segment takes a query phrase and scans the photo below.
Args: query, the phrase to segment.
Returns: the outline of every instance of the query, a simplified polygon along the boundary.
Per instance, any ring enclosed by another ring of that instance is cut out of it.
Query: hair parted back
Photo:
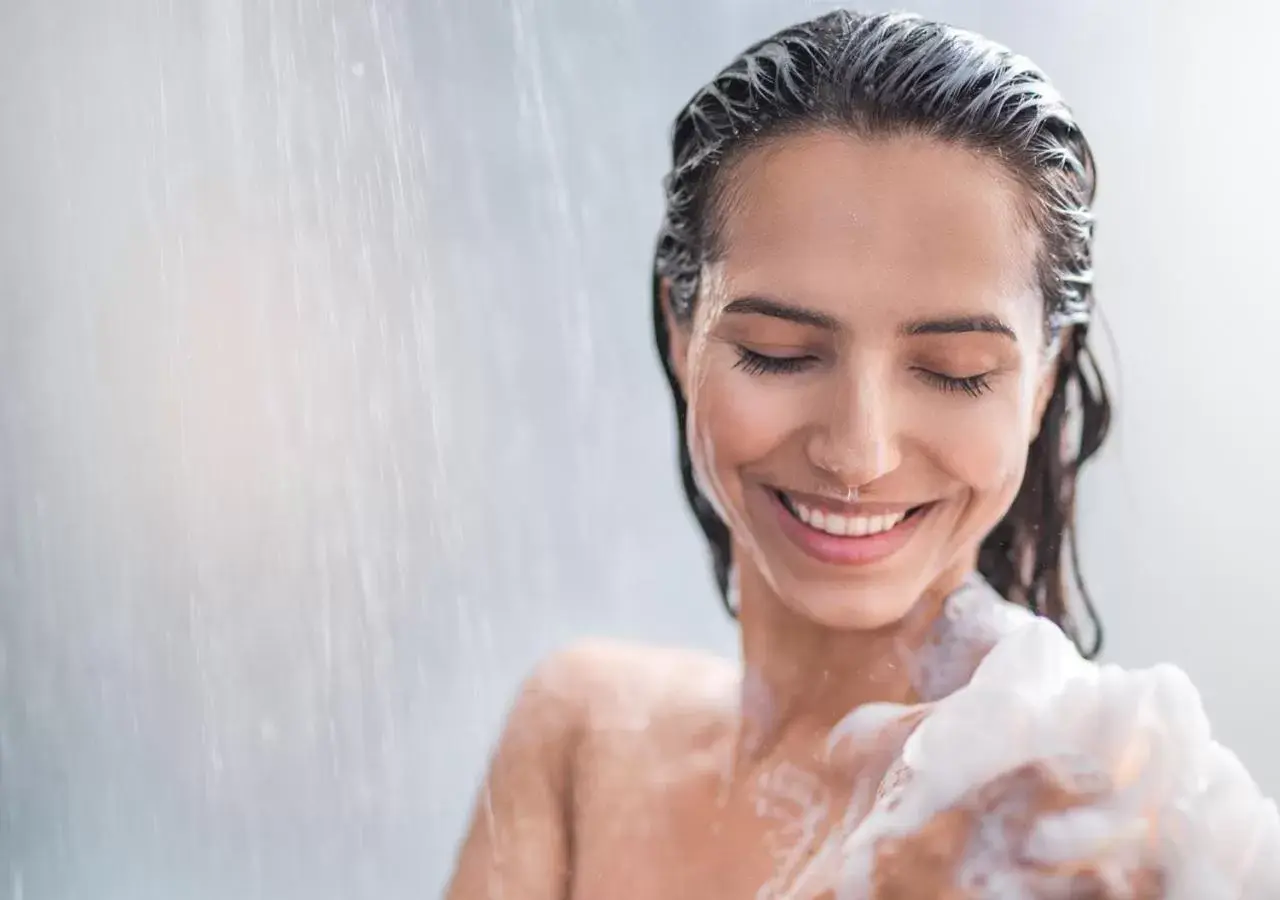
[[[981,36],[905,13],[867,15],[842,10],[787,28],[747,49],[691,98],[675,119],[672,134],[673,165],[665,180],[666,210],[657,243],[652,283],[655,338],[676,406],[682,487],[709,543],[716,577],[727,610],[731,546],[729,530],[695,482],[686,436],[687,407],[670,358],[662,283],[675,320],[689,324],[699,295],[702,268],[717,258],[724,176],[735,160],[764,142],[789,134],[830,128],[865,138],[919,135],[973,149],[999,160],[1024,188],[1029,216],[1041,238],[1037,272],[1045,310],[1046,340],[1059,342],[1056,378],[1039,433],[1030,447],[1025,478],[1011,508],[980,546],[978,570],[1002,595],[1057,623],[1089,658],[1098,654],[1102,640],[1101,625],[1080,576],[1074,530],[1076,485],[1080,467],[1099,450],[1110,425],[1110,403],[1099,368],[1086,340],[1094,306],[1092,249],[1096,176],[1091,150],[1067,105],[1034,63]],[[1083,628],[1068,599],[1068,566],[1090,625]]]

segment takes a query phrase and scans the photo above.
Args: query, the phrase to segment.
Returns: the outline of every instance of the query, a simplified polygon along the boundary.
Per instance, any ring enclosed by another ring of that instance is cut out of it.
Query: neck
[[[920,678],[920,650],[939,641],[938,623],[949,596],[961,586],[972,567],[961,567],[937,581],[920,596],[908,614],[894,624],[873,631],[839,630],[824,626],[788,607],[755,568],[748,565],[740,569],[738,589],[744,676],[741,701],[743,726],[739,737],[738,758],[743,761],[760,760],[780,753],[789,756],[797,748],[808,755],[824,744],[833,727],[857,707],[878,702],[912,704],[933,698]]]

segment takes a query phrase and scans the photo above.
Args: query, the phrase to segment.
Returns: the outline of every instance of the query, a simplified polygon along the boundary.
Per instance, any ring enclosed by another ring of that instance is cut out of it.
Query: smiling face
[[[821,132],[777,139],[741,158],[726,175],[717,258],[704,271],[693,325],[670,324],[673,360],[689,404],[688,438],[698,480],[731,528],[741,582],[762,583],[789,608],[828,627],[870,629],[896,622],[928,591],[950,591],[975,565],[978,546],[1014,501],[1052,380],[1035,272],[1036,243],[1017,183],[998,163],[959,147],[917,137],[865,140],[841,134]]]

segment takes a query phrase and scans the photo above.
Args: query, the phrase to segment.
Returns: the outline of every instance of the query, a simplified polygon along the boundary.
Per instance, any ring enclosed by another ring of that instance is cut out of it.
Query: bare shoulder
[[[567,771],[568,793],[574,798],[572,819],[579,823],[600,820],[601,816],[637,801],[658,783],[671,788],[671,779],[698,779],[704,770],[718,772],[723,766],[725,740],[734,733],[739,685],[739,668],[727,660],[690,650],[651,646],[612,640],[594,639],[577,643],[546,660],[544,672],[572,697],[576,723]]]
[[[566,758],[565,774],[570,783],[628,761],[645,766],[674,751],[712,745],[724,732],[736,709],[739,674],[737,665],[711,654],[602,638],[583,639],[546,657],[527,679],[517,706],[516,719],[548,749],[559,749]]]
[[[572,877],[570,852],[583,820],[598,821],[600,811],[636,795],[636,772],[659,770],[661,760],[680,755],[678,748],[690,746],[688,736],[711,733],[736,681],[732,665],[688,651],[656,649],[609,640],[581,641],[544,659],[525,679],[509,714],[483,786],[446,896],[452,900],[469,900],[499,895],[546,900],[563,897]]]
[[[592,638],[578,642],[548,657],[539,667],[530,683],[539,691],[546,691],[575,710],[581,724],[595,731],[659,726],[666,720],[717,715],[731,707],[735,700],[739,669],[733,663],[710,654],[684,649],[652,646],[616,640]]]
[[[641,733],[658,739],[675,728],[707,726],[729,714],[736,697],[737,667],[727,660],[690,650],[650,646],[609,639],[583,639],[545,657],[526,678],[511,709],[506,739],[540,746],[540,755],[575,758],[615,736]]]

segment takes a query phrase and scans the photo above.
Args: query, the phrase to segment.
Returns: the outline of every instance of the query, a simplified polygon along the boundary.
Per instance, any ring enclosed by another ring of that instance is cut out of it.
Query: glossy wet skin
[[[690,406],[690,444],[699,478],[730,523],[743,595],[762,593],[822,628],[868,630],[898,622],[924,596],[942,597],[974,567],[979,544],[1013,502],[1053,379],[1034,267],[1038,240],[1025,212],[1025,192],[997,162],[966,149],[918,137],[868,140],[822,132],[778,139],[750,153],[729,169],[719,258],[706,268],[693,326],[672,323],[672,354]],[[831,563],[802,550],[775,492],[830,509],[872,515],[918,508],[909,537],[886,558],[863,564]],[[821,498],[850,497],[856,488],[855,504]]]
[[[814,133],[760,147],[731,167],[722,253],[707,269],[693,324],[668,321],[674,362],[689,404],[688,432],[698,479],[732,527],[741,608],[742,667],[696,654],[608,645],[556,654],[523,688],[493,762],[448,896],[456,900],[502,895],[529,900],[599,897],[638,900],[672,896],[826,899],[840,882],[845,846],[879,787],[893,784],[903,742],[927,706],[884,721],[885,704],[926,704],[964,684],[999,636],[1003,602],[986,588],[935,620],[943,600],[974,567],[978,545],[1015,497],[1053,374],[1034,271],[1037,239],[1024,221],[1021,190],[997,164],[964,150],[919,139],[865,142],[844,135]],[[880,561],[857,565],[824,563],[800,547],[775,489],[833,507],[876,512],[926,505],[907,541]],[[877,849],[872,881],[874,898],[949,896],[974,822],[992,811],[982,806],[946,811],[915,834]],[[854,505],[813,496],[847,494],[858,488]],[[872,704],[872,717],[849,720]]]

